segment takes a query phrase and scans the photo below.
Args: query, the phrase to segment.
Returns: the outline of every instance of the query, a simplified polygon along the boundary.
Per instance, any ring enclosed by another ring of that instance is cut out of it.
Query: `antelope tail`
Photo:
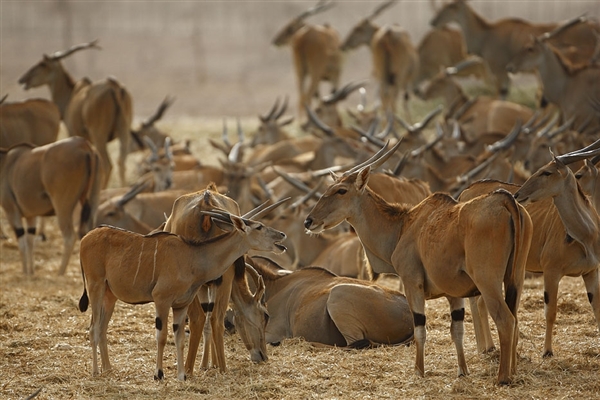
[[[511,193],[503,189],[498,189],[494,193],[502,193],[506,196],[505,206],[511,215],[513,244],[505,275],[505,301],[511,312],[516,317],[517,304],[519,297],[519,293],[522,289],[522,283],[525,273],[525,263],[529,247],[527,236],[531,230],[526,226],[532,224],[527,222],[528,216],[524,216]]]
[[[102,169],[99,156],[92,145],[88,143],[89,151],[86,157],[87,176],[86,185],[81,193],[80,202],[82,206],[80,218],[79,235],[81,239],[88,231],[92,229],[95,224],[96,211],[97,211],[100,193],[103,182],[103,178]]]
[[[83,269],[83,267],[80,261],[82,276],[84,286],[84,290],[79,302],[78,306],[80,311],[83,312],[87,311],[89,304],[89,298],[87,292],[85,276]]]

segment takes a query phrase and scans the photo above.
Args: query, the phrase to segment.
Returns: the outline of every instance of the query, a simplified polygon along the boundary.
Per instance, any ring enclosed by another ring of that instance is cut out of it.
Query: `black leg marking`
[[[594,295],[593,297],[593,293],[589,292],[588,291],[587,295],[589,302],[592,303],[593,299]]]
[[[517,304],[517,288],[513,285],[508,285],[507,289],[506,287],[505,301],[507,305],[513,314],[514,314],[514,310],[516,309]]]
[[[214,303],[201,303],[201,307],[204,312],[206,313],[208,312],[212,312],[214,308]]]
[[[460,308],[462,309],[454,310],[451,312],[451,316],[453,321],[464,321],[465,310],[464,308]]]
[[[367,339],[360,339],[350,344],[348,347],[355,349],[365,349],[371,347],[371,342]]]
[[[547,292],[545,290],[544,293],[544,303],[547,305],[549,302],[549,297]]]
[[[27,229],[27,233],[33,235],[37,234],[36,233],[36,228],[34,227],[30,227]]]
[[[158,372],[158,373],[159,374],[154,376],[154,380],[163,380],[164,378],[164,374],[162,369],[161,368]]]
[[[15,234],[17,238],[17,239],[24,235],[25,234],[25,230],[22,228],[14,228]]]
[[[414,325],[415,326],[425,326],[426,322],[426,316],[422,314],[418,313],[413,313]]]
[[[155,323],[156,327],[157,330],[161,331],[162,329],[162,319],[161,321],[160,317],[156,317]]]
[[[177,332],[178,328],[179,328],[179,324],[173,324],[173,331],[174,333]]]

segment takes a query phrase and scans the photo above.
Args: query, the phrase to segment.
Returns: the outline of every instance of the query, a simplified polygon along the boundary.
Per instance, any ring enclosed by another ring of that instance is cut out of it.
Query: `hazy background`
[[[277,96],[290,95],[292,111],[296,110],[296,86],[289,47],[277,48],[270,44],[271,39],[287,21],[312,5],[317,1],[118,1],[34,1],[0,0],[0,95],[9,94],[9,101],[33,97],[50,98],[47,86],[25,92],[17,83],[18,78],[30,67],[39,61],[43,54],[66,49],[72,45],[98,38],[103,51],[87,50],[76,54],[63,61],[66,68],[76,80],[86,75],[96,81],[112,74],[131,91],[134,101],[134,112],[137,117],[148,117],[167,94],[177,98],[167,117],[189,116],[194,117],[248,116],[268,111]],[[472,6],[491,21],[511,15],[535,21],[555,21],[567,19],[587,11],[590,16],[600,16],[600,1],[472,1]],[[416,45],[428,28],[433,14],[429,0],[403,0],[375,20],[381,24],[395,22],[407,29]],[[337,1],[335,7],[308,20],[312,23],[329,23],[337,29],[343,39],[354,24],[372,10],[381,1]],[[370,52],[363,48],[347,54],[341,84],[351,80],[370,78]]]

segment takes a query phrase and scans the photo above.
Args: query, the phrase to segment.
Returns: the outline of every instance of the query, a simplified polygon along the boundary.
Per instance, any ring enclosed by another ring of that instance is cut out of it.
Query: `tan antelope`
[[[380,345],[388,345],[408,343],[413,338],[413,323],[409,307],[405,297],[399,292],[365,281],[339,276],[319,267],[311,267],[292,272],[281,268],[268,259],[261,257],[252,257],[247,260],[260,274],[257,278],[262,278],[266,287],[265,296],[270,317],[266,332],[266,340],[270,343],[278,343],[287,338],[300,337],[313,344],[340,347],[363,348]]]
[[[378,85],[379,95],[383,113],[387,114],[389,112],[396,113],[396,101],[400,91],[404,92],[404,110],[409,116],[408,105],[409,92],[413,90],[412,86],[418,74],[419,68],[419,57],[417,51],[412,42],[409,33],[397,25],[379,27],[372,20],[397,1],[391,0],[381,4],[368,16],[355,25],[344,41],[341,48],[344,51],[352,49],[364,44],[371,49],[373,68],[373,75]]]
[[[316,25],[308,24],[305,20],[309,17],[327,10],[333,6],[333,2],[325,0],[319,0],[316,5],[302,12],[297,16],[289,21],[276,35],[272,40],[272,44],[278,47],[289,45],[292,51],[293,63],[297,81],[299,98],[298,105],[299,110],[298,116],[302,115],[304,104],[310,105],[312,98],[318,95],[319,82],[328,81],[334,90],[338,87],[341,72],[343,59],[339,48],[340,44],[339,36],[336,30],[327,24],[323,25]],[[308,76],[309,81],[307,88],[305,82]]]
[[[419,57],[419,70],[413,86],[417,89],[420,84],[433,78],[440,70],[457,64],[465,60],[469,57],[466,49],[466,45],[463,33],[459,30],[452,29],[445,26],[438,28],[433,28],[425,34],[417,46],[417,50]],[[484,63],[481,63],[467,70],[461,71],[457,75],[462,76],[474,75],[480,79],[486,79],[488,74]]]
[[[99,345],[103,372],[110,370],[107,341],[107,329],[116,301],[120,300],[132,304],[155,303],[156,318],[157,357],[154,378],[163,380],[163,351],[166,343],[169,309],[173,309],[173,322],[177,359],[177,379],[186,380],[183,361],[184,339],[184,325],[188,307],[195,297],[200,286],[221,277],[234,261],[250,249],[281,252],[286,249],[280,244],[285,238],[285,234],[256,222],[223,212],[212,212],[209,217],[227,232],[204,242],[191,241],[167,232],[160,232],[145,236],[112,227],[98,227],[82,238],[80,253],[84,290],[78,307],[83,313],[91,303],[92,315],[89,333],[92,350],[92,375],[98,375],[97,349]]]
[[[30,143],[39,146],[45,145],[56,141],[59,133],[60,123],[60,114],[56,105],[48,100],[42,99],[28,99],[28,100],[17,102],[2,102],[0,105],[0,148],[7,148],[20,143]]]
[[[460,195],[459,201],[467,201],[484,193],[488,193],[500,187],[514,193],[514,197],[525,206],[532,220],[534,233],[526,264],[526,271],[543,273],[544,281],[544,296],[546,328],[543,357],[553,356],[552,341],[553,329],[556,318],[559,282],[565,276],[579,276],[583,278],[598,327],[600,330],[600,284],[599,277],[600,255],[600,219],[597,212],[582,190],[568,164],[599,154],[600,149],[586,151],[577,151],[558,156],[537,171],[521,186],[494,181],[482,181],[474,184]],[[479,318],[474,314],[474,322],[477,332],[481,332],[478,341],[479,350],[488,350],[494,347],[487,323],[487,313],[484,305],[475,306],[473,301],[471,307],[474,313],[478,310]]]
[[[87,78],[77,81],[64,69],[61,60],[81,50],[91,48],[99,48],[96,41],[77,45],[65,51],[43,56],[42,60],[29,69],[19,80],[26,90],[48,84],[53,101],[58,107],[62,118],[68,130],[70,136],[81,136],[91,141],[99,152],[105,172],[105,178],[104,187],[106,187],[112,169],[112,165],[107,149],[107,143],[115,139],[119,139],[119,153],[118,162],[121,185],[125,186],[125,161],[130,148],[130,128],[133,116],[131,95],[114,77],[108,77],[105,81],[93,83]]]
[[[468,53],[477,55],[483,58],[489,67],[491,73],[495,78],[496,89],[501,98],[505,98],[509,93],[510,80],[505,67],[523,47],[531,35],[537,36],[556,29],[557,23],[546,23],[536,24],[517,18],[507,18],[492,22],[487,20],[473,9],[466,0],[453,0],[443,5],[430,22],[432,26],[440,28],[451,22],[458,23],[465,37]],[[556,38],[564,47],[575,46],[591,46],[591,50],[595,44],[593,31],[598,29],[591,24],[585,24]],[[522,72],[530,69],[522,68]]]
[[[73,137],[42,146],[36,147],[30,144],[20,144],[7,149],[0,149],[0,203],[6,214],[9,223],[15,232],[20,250],[24,273],[30,275],[34,272],[33,246],[36,230],[35,219],[40,216],[56,215],[64,243],[59,272],[60,276],[65,273],[76,240],[74,227],[73,214],[77,205],[81,205],[81,212],[78,233],[80,237],[93,228],[103,176],[98,153],[90,143],[83,138]]]
[[[250,354],[252,361],[258,363],[268,360],[264,332],[268,317],[263,301],[264,287],[258,287],[255,295],[249,291],[245,276],[245,263],[241,256],[224,273],[218,280],[202,286],[188,309],[190,332],[189,348],[185,366],[185,373],[192,376],[200,340],[203,335],[204,342],[201,368],[208,369],[210,357],[214,366],[225,372],[226,366],[223,337],[224,331],[223,321],[230,299],[232,300],[237,324],[237,330]],[[188,240],[203,241],[209,240],[220,234],[220,230],[204,212],[216,209],[222,209],[237,215],[240,209],[235,201],[219,193],[213,183],[204,190],[180,196],[173,205],[171,213],[164,227],[165,231],[175,233]],[[260,210],[254,210],[242,217],[260,217]]]
[[[293,121],[293,117],[281,119],[287,109],[288,97],[286,96],[280,108],[279,103],[279,98],[277,98],[272,108],[267,114],[259,115],[260,124],[250,143],[251,148],[260,145],[272,145],[290,138],[289,133],[284,130],[284,127],[288,125]],[[239,120],[238,121],[238,132],[239,142],[243,142],[244,137]],[[223,137],[227,137],[225,121]],[[229,153],[231,148],[225,153]]]
[[[176,199],[190,192],[186,190],[168,190],[156,192],[146,192],[144,182],[135,185],[126,193],[112,197],[99,204],[96,219],[96,226],[103,225],[109,225],[121,228],[138,233],[146,234],[157,228],[166,221],[165,215],[169,215]]]
[[[461,128],[462,138],[470,144],[477,143],[482,134],[490,132],[508,135],[517,120],[526,121],[530,119],[534,113],[530,108],[513,102],[495,99],[488,96],[469,97],[454,78],[462,71],[471,69],[473,65],[480,65],[480,58],[470,58],[462,62],[442,70],[427,83],[419,95],[424,100],[432,100],[440,97],[444,101],[449,119],[459,121]]]
[[[506,67],[509,72],[525,69],[533,68],[537,69],[543,85],[544,97],[550,102],[557,105],[560,110],[563,121],[574,119],[572,129],[583,132],[596,133],[600,130],[600,114],[597,113],[595,104],[600,103],[600,65],[587,65],[580,67],[576,67],[542,36],[540,37],[531,37],[520,52],[516,53]]]
[[[516,348],[518,340],[517,312],[525,273],[525,262],[531,239],[531,221],[526,211],[515,201],[509,192],[500,191],[459,204],[447,194],[434,193],[414,207],[387,202],[367,187],[371,169],[381,163],[396,150],[397,145],[379,157],[344,173],[327,189],[305,220],[305,227],[309,232],[318,233],[335,226],[345,220],[353,226],[360,238],[370,263],[376,272],[394,273],[400,275],[414,320],[416,349],[415,372],[424,376],[425,313],[425,300],[444,296],[449,300],[452,318],[451,335],[457,351],[459,376],[468,374],[463,348],[464,298],[480,293],[492,312],[500,337],[501,347],[498,384],[508,384],[516,370]]]

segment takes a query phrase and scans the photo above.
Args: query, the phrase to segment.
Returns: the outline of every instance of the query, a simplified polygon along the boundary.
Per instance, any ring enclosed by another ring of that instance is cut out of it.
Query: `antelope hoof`
[[[488,348],[482,353],[487,354],[494,352],[496,350],[495,346],[492,346]]]
[[[163,380],[164,378],[164,374],[162,369],[161,369],[157,371],[159,372],[158,373],[154,375],[154,380]]]
[[[551,350],[547,350],[549,351],[545,351],[543,355],[543,358],[546,358],[553,357],[553,351]]]

